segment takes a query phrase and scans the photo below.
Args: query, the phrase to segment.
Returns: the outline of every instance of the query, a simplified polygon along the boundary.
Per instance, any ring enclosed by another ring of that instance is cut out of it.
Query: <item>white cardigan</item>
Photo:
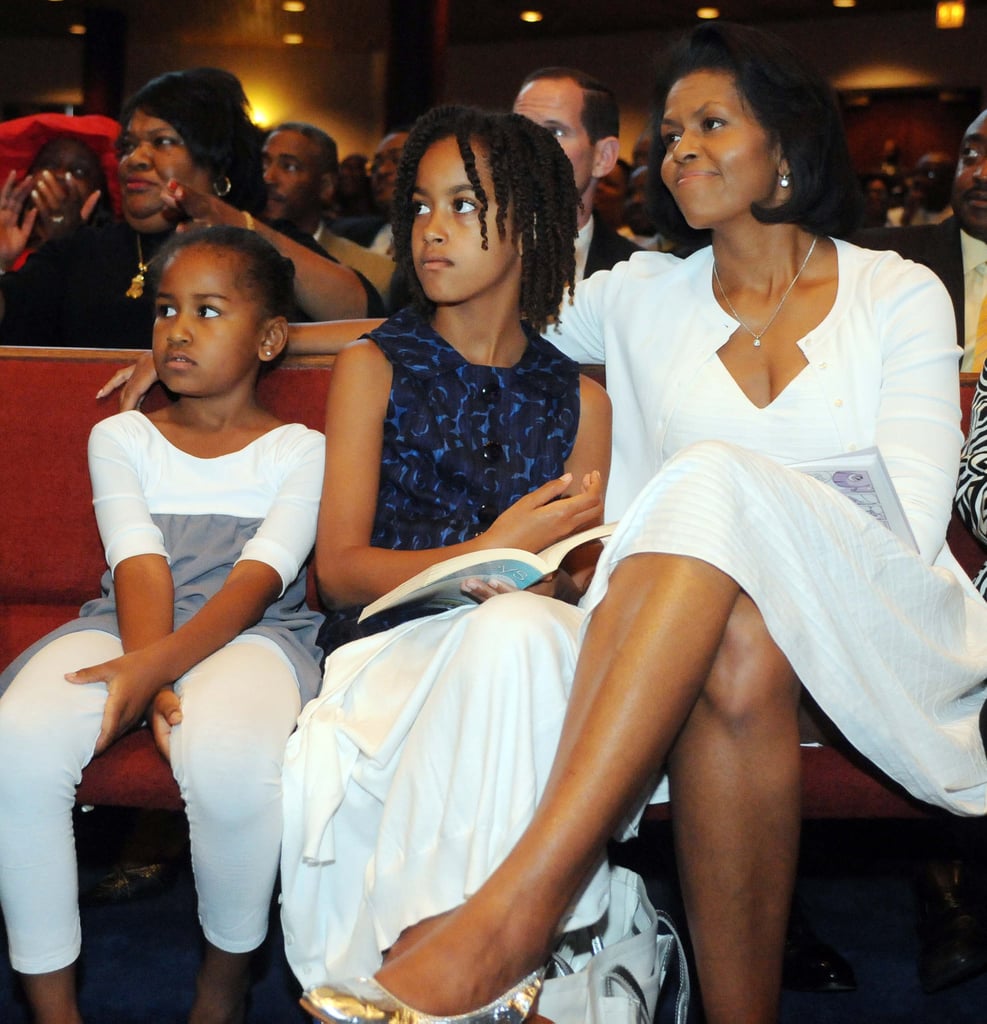
[[[964,575],[943,545],[955,491],[961,442],[957,347],[952,306],[944,286],[932,272],[891,252],[872,252],[838,240],[839,283],[835,304],[822,323],[799,342],[814,380],[828,406],[845,451],[877,444],[887,463],[924,559]],[[613,461],[607,500],[607,519],[617,519],[661,465],[666,426],[698,368],[737,330],[738,322],[721,309],[712,292],[712,250],[706,247],[684,261],[662,253],[642,252],[578,285],[573,306],[563,305],[558,332],[548,330],[548,338],[568,355],[584,363],[606,363],[607,388],[614,407]]]

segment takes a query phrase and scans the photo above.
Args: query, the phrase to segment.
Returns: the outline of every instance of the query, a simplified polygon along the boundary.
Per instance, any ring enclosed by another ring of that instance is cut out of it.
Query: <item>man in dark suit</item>
[[[606,224],[593,207],[597,183],[613,169],[619,155],[619,111],[614,94],[607,86],[581,71],[570,68],[550,67],[531,72],[522,84],[512,109],[552,131],[572,163],[581,206],[578,218],[579,235],[576,246],[576,281],[629,257],[640,248]]]
[[[341,218],[332,223],[333,232],[377,253],[389,256],[392,240],[390,224],[391,220],[391,208],[400,158],[409,133],[405,128],[390,129],[376,146],[370,168],[370,182],[373,201],[378,212],[369,215]]]
[[[982,339],[978,350],[978,329],[983,317],[981,310],[987,300],[987,109],[971,123],[964,136],[952,187],[951,200],[954,215],[941,224],[865,230],[857,233],[853,240],[867,248],[895,250],[905,257],[929,267],[943,280],[953,302],[959,343],[964,349],[961,370],[979,372],[983,365],[987,339]]]

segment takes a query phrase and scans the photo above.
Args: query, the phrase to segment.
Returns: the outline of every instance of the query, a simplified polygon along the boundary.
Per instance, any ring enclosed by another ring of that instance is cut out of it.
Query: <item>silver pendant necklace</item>
[[[812,255],[818,238],[814,237],[806,255],[802,263],[770,317],[760,331],[756,332],[742,320],[724,289],[718,274],[715,258],[713,264],[713,275],[722,297],[735,320],[754,338],[753,347],[761,347],[761,339],[776,319],[789,296],[803,272]]]

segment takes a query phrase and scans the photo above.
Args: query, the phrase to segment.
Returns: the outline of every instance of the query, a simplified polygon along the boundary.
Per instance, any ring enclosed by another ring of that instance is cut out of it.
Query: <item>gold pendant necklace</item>
[[[756,332],[741,319],[734,306],[724,289],[719,277],[715,259],[713,263],[713,275],[722,296],[728,307],[730,312],[744,330],[754,338],[753,347],[761,347],[761,338],[774,322],[809,261],[816,245],[817,237],[814,237],[805,258],[772,314],[760,331]]]
[[[147,270],[147,266],[143,259],[140,235],[138,232],[137,237],[138,263],[138,271],[132,279],[129,287],[126,292],[126,297],[133,299],[139,299],[143,293],[145,274]]]

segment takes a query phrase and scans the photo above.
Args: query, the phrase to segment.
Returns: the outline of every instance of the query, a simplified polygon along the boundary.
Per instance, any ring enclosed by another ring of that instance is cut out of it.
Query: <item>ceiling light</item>
[[[696,18],[707,20],[717,19],[720,15],[719,9],[714,7],[701,7],[696,10]]]
[[[522,10],[519,16],[521,20],[527,23],[540,23],[543,19],[543,14],[540,10]]]
[[[86,34],[86,25],[79,23],[73,23],[68,28],[68,32],[71,34],[80,36]]]
[[[852,8],[856,6],[856,0],[832,0],[833,6],[837,8]]]
[[[282,37],[283,43],[287,45],[301,45],[304,41],[303,35],[299,33],[285,33]]]
[[[965,4],[961,2],[938,2],[936,8],[936,27],[942,29],[953,29],[963,27],[965,14]]]
[[[304,0],[283,0],[281,7],[285,12],[296,13],[303,12],[306,8]]]

